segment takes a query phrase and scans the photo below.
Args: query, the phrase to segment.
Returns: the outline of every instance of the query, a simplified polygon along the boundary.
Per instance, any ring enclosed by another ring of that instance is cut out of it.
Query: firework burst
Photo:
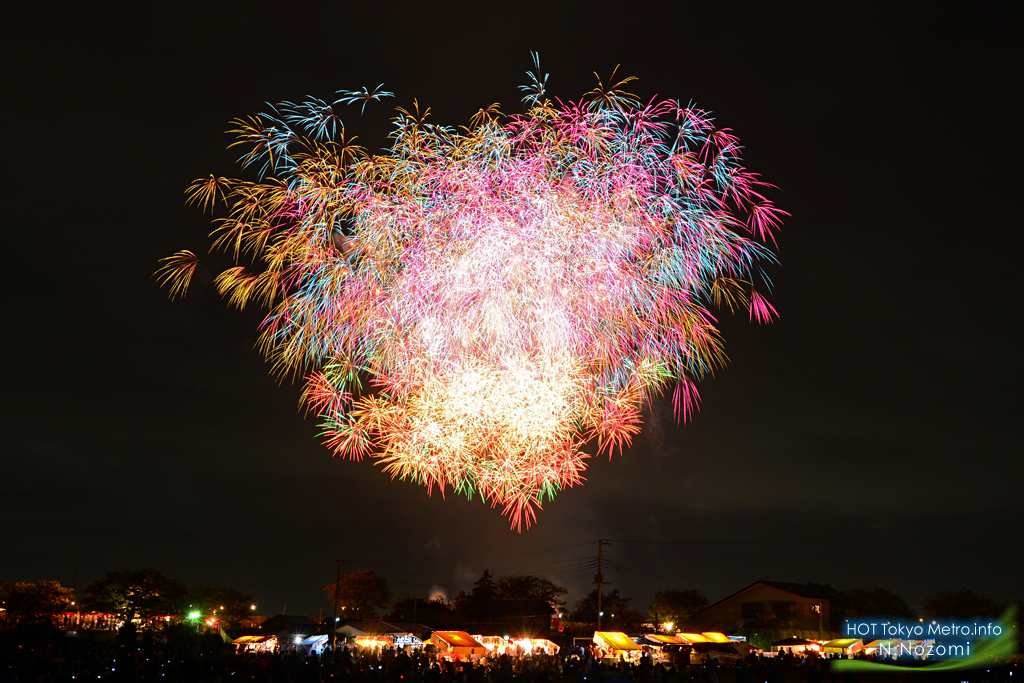
[[[724,362],[723,343],[709,308],[748,309],[752,320],[770,322],[776,311],[752,283],[767,281],[758,264],[774,258],[769,246],[784,214],[762,195],[765,184],[742,166],[738,140],[729,130],[716,128],[706,112],[672,101],[641,102],[622,88],[630,79],[598,87],[574,104],[551,100],[538,68],[524,89],[527,113],[505,117],[495,104],[479,112],[460,130],[428,123],[429,111],[397,109],[389,153],[374,156],[349,141],[334,106],[366,103],[391,95],[381,89],[342,92],[333,105],[315,98],[232,123],[243,166],[258,169],[258,180],[200,178],[188,190],[190,201],[206,209],[223,202],[228,214],[215,222],[214,245],[237,261],[214,280],[219,292],[240,308],[254,301],[269,308],[259,344],[279,371],[305,374],[304,401],[321,417],[325,442],[338,456],[375,458],[391,476],[499,504],[516,529],[531,524],[544,501],[583,480],[589,441],[600,454],[623,449],[641,429],[641,407],[656,395],[671,392],[678,417],[687,417],[699,401],[695,382]],[[166,260],[159,274],[174,296],[186,291],[197,260],[184,250]]]

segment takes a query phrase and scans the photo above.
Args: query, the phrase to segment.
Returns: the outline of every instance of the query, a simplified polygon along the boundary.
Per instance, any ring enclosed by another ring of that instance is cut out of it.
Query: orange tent
[[[625,633],[619,632],[594,632],[594,640],[598,645],[609,649],[629,651],[636,650],[642,650],[642,647],[633,642]]]
[[[643,637],[649,640],[665,645],[678,645],[687,644],[687,641],[677,636],[672,635],[650,634],[645,634]]]
[[[428,642],[432,643],[441,651],[446,654],[461,655],[486,655],[489,651],[483,644],[464,631],[434,631]]]

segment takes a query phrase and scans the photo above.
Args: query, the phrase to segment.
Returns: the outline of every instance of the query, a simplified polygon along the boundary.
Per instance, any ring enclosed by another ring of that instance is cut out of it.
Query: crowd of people
[[[827,659],[789,655],[771,658],[752,655],[736,662],[720,663],[717,659],[694,665],[683,655],[660,658],[646,655],[635,662],[598,657],[588,648],[563,648],[557,655],[529,654],[469,660],[451,660],[428,653],[392,649],[359,650],[342,647],[333,655],[329,652],[321,656],[290,653],[236,653],[229,644],[209,641],[172,650],[156,640],[145,643],[84,644],[50,643],[31,646],[6,643],[0,650],[0,683],[862,683],[851,674],[837,675],[830,670]],[[959,673],[949,683],[1014,683],[1011,667],[986,671]],[[932,675],[916,678],[920,682],[947,683],[944,677]],[[891,677],[876,678],[902,683]]]

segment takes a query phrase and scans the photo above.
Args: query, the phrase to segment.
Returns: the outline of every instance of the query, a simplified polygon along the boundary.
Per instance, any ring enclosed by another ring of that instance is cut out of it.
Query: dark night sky
[[[716,600],[761,577],[898,590],[917,608],[935,590],[968,587],[999,601],[1024,598],[1020,556],[1024,507],[1021,502],[1019,283],[1020,114],[1010,97],[1021,87],[1020,54],[1009,10],[953,11],[942,3],[675,3],[595,2],[362,4],[134,3],[123,11],[52,4],[10,15],[4,30],[4,309],[0,582],[49,578],[82,585],[110,570],[153,566],[189,583],[233,586],[254,594],[263,613],[318,613],[338,557],[386,576],[396,594],[465,589],[481,574],[538,573],[570,588],[570,604],[587,590],[597,538],[617,539],[607,552],[612,583],[644,608],[656,589],[693,587]],[[298,411],[298,387],[278,386],[254,348],[259,312],[229,310],[208,286],[172,303],[150,278],[160,258],[184,247],[205,254],[208,220],[183,204],[184,190],[196,176],[237,173],[224,131],[230,118],[261,112],[264,103],[385,83],[398,99],[345,116],[362,138],[380,147],[391,106],[420,98],[439,123],[464,124],[474,110],[498,100],[515,112],[531,49],[539,51],[553,94],[574,100],[615,67],[640,78],[637,93],[694,101],[740,135],[749,167],[780,188],[772,198],[792,215],[779,237],[781,266],[772,270],[780,322],[766,328],[728,317],[723,323],[731,365],[702,384],[703,407],[692,422],[678,427],[660,405],[630,452],[591,464],[587,485],[563,493],[544,509],[535,528],[519,535],[491,508],[390,480],[371,464],[335,460],[317,443],[315,421]]]

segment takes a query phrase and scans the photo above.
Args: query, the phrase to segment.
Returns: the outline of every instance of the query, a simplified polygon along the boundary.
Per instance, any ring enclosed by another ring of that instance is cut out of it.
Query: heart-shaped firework
[[[695,382],[725,359],[711,306],[748,309],[752,319],[767,323],[776,312],[753,287],[783,213],[760,193],[765,185],[741,166],[738,141],[728,130],[716,129],[705,112],[668,100],[642,104],[619,85],[597,88],[577,103],[563,104],[547,99],[539,72],[530,76],[526,114],[506,117],[494,107],[480,111],[463,130],[434,125],[417,111],[398,110],[389,153],[374,156],[347,142],[332,105],[316,99],[279,105],[268,114],[236,122],[237,143],[246,147],[243,165],[262,165],[259,181],[204,178],[190,188],[190,199],[209,208],[223,199],[229,210],[215,231],[215,247],[257,262],[255,270],[236,265],[217,276],[216,285],[237,306],[256,300],[271,307],[260,343],[278,369],[308,372],[305,399],[321,416],[327,444],[339,455],[376,458],[393,476],[499,503],[515,528],[530,524],[544,500],[581,481],[590,441],[603,453],[623,448],[641,428],[641,407],[655,395],[669,390],[680,418],[697,406]],[[191,252],[178,252],[161,269],[174,295],[186,289],[197,262]],[[380,91],[345,92],[337,103],[366,102],[390,94]]]

